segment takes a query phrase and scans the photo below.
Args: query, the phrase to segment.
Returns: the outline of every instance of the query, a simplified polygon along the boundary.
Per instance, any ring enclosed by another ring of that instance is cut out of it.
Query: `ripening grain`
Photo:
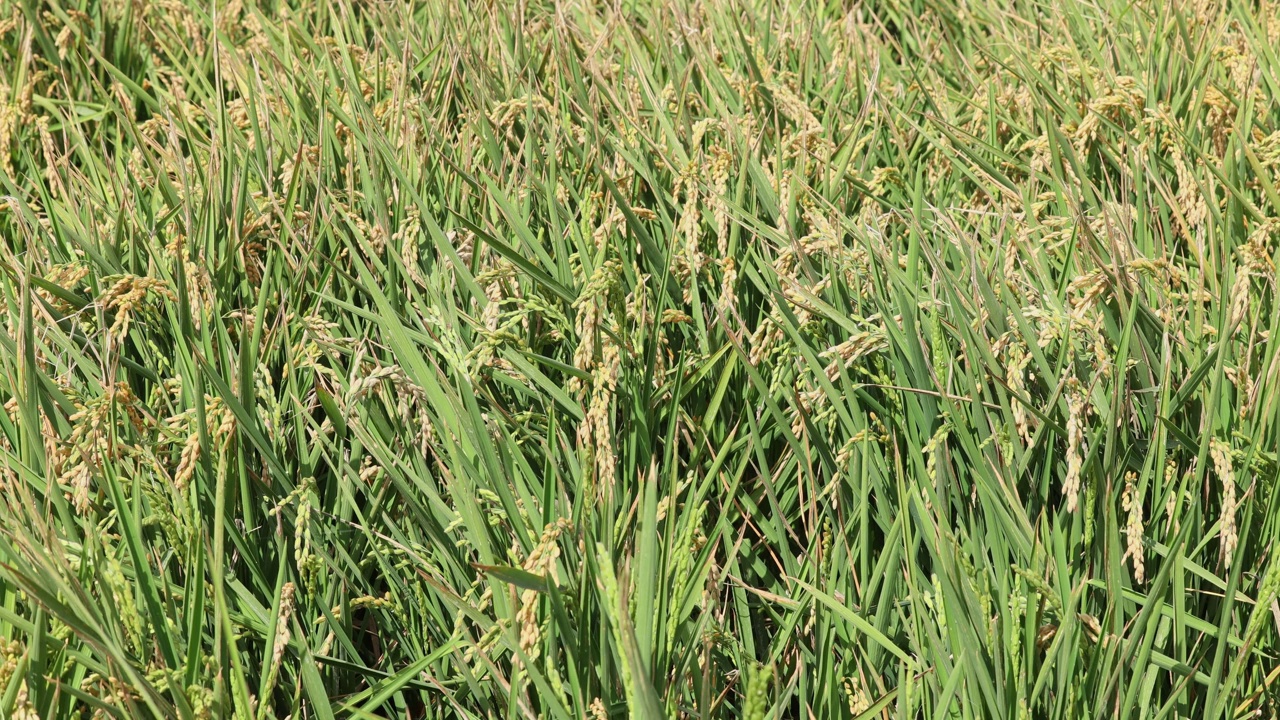
[[[1277,716],[1280,362],[1276,269],[1280,219],[1280,8],[1270,0],[1090,2],[661,0],[657,2],[370,0],[0,0],[0,718],[528,718],[1229,719]]]

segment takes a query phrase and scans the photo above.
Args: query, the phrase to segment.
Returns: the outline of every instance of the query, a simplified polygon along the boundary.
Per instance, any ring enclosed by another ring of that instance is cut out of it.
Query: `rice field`
[[[1280,715],[1280,429],[1280,360],[1276,268],[1280,223],[1280,9],[1274,0],[490,0],[0,0],[0,718],[469,719],[1245,719]]]

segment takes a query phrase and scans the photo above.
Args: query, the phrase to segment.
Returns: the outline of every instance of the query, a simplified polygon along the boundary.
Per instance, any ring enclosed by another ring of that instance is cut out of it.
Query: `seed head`
[[[1142,542],[1143,528],[1143,505],[1136,486],[1137,473],[1131,471],[1126,474],[1124,491],[1122,497],[1122,505],[1128,516],[1125,530],[1127,542],[1127,548],[1125,556],[1131,559],[1135,583],[1142,584],[1144,580],[1144,554]]]
[[[1225,442],[1215,438],[1210,445],[1210,452],[1216,473],[1223,483],[1223,494],[1220,524],[1221,551],[1225,567],[1230,568],[1238,539],[1235,516],[1236,508],[1236,482],[1232,462],[1230,446]]]

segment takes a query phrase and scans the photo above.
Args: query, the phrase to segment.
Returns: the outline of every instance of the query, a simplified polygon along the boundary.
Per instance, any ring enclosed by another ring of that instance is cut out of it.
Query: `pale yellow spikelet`
[[[1130,559],[1132,565],[1134,581],[1139,584],[1143,584],[1145,571],[1143,543],[1143,504],[1136,485],[1137,473],[1132,471],[1126,473],[1125,484],[1122,496],[1122,505],[1127,514],[1125,530],[1127,545],[1125,556]]]
[[[1219,156],[1224,153],[1227,141],[1231,131],[1236,112],[1232,101],[1218,88],[1211,84],[1205,87],[1203,102],[1208,109],[1205,120],[1211,134],[1216,152]]]
[[[609,260],[597,267],[574,303],[577,314],[575,324],[579,342],[574,354],[574,367],[589,373],[596,365],[597,337],[605,312],[603,299],[614,286],[621,271],[621,265],[615,260]],[[574,377],[570,382],[570,389],[575,392],[581,391],[581,381]]]
[[[754,366],[759,366],[772,352],[777,344],[783,337],[783,330],[771,317],[767,317],[759,323],[749,339],[749,349],[748,361]]]
[[[352,610],[364,608],[374,609],[395,607],[389,591],[382,596],[364,595],[350,598],[347,603],[347,610]],[[330,610],[330,614],[336,617],[343,612],[343,605],[335,605]],[[313,620],[313,624],[318,625],[327,621],[324,615],[319,615]]]
[[[217,398],[218,402],[214,407],[212,403],[209,412],[211,420],[212,436],[214,441],[220,449],[225,451],[227,445],[233,434],[237,422],[234,413],[231,408],[222,402],[221,398]]]
[[[51,194],[55,197],[65,197],[66,193],[58,169],[59,161],[52,134],[49,129],[49,118],[42,115],[35,120],[39,136],[43,160],[45,164],[44,175],[48,183]]]
[[[558,581],[556,577],[555,563],[560,554],[558,542],[560,535],[569,530],[572,526],[569,520],[562,518],[545,526],[538,543],[534,547],[523,564],[523,568],[528,571],[539,574],[544,574],[554,582]]]
[[[137,400],[123,381],[105,387],[101,396],[74,404],[77,410],[68,419],[72,425],[72,431],[66,442],[67,451],[60,450],[49,460],[63,467],[58,481],[71,488],[71,498],[77,510],[83,512],[89,507],[90,488],[95,471],[101,469],[106,462],[114,460],[137,450],[121,437],[121,418],[116,411],[124,411],[124,416],[139,434],[147,432],[152,420],[139,409]]]
[[[281,661],[286,650],[291,636],[289,625],[293,613],[296,588],[293,582],[287,582],[282,586],[279,616],[275,637],[273,643],[272,662],[273,666],[278,666]]]
[[[1048,170],[1052,162],[1051,146],[1047,134],[1043,134],[1024,143],[1019,149],[1019,153],[1030,153],[1030,165],[1032,172],[1042,173]]]
[[[869,709],[871,705],[870,700],[862,683],[856,678],[850,677],[844,679],[843,685],[848,702],[849,711],[853,717],[859,717]]]
[[[872,177],[868,184],[869,189],[875,194],[883,194],[892,188],[905,186],[901,171],[895,167],[878,167],[874,169]]]
[[[425,287],[427,282],[419,267],[419,243],[421,235],[421,223],[420,214],[415,205],[407,214],[400,228],[393,236],[393,240],[399,244],[401,258],[410,280],[420,287]]]
[[[606,339],[603,345],[601,362],[593,369],[589,401],[585,416],[579,424],[577,433],[578,445],[583,454],[584,467],[594,470],[591,485],[595,491],[602,491],[612,487],[615,476],[615,451],[612,438],[613,415],[612,404],[620,367],[619,349],[615,343]]]
[[[19,669],[26,650],[20,641],[0,638],[0,686],[9,687],[10,680]]]
[[[8,85],[0,82],[0,171],[10,177],[14,177],[14,169],[12,163],[12,151],[13,137],[19,125],[20,115],[17,106],[9,103],[10,89]]]
[[[1244,319],[1249,309],[1251,276],[1247,268],[1243,266],[1237,269],[1236,276],[1229,292],[1229,317],[1227,329],[1234,328],[1239,329],[1239,325]]]
[[[847,369],[863,357],[885,350],[889,346],[884,328],[874,327],[868,330],[857,332],[845,341],[831,347],[819,354],[820,359],[829,359],[829,364],[823,369],[828,381],[835,382],[840,376],[842,369]]]
[[[92,482],[92,474],[89,466],[86,462],[81,461],[70,468],[59,478],[59,482],[70,487],[71,491],[72,502],[77,511],[83,514],[88,510],[90,502],[90,489]]]
[[[248,103],[245,98],[236,98],[227,102],[226,107],[226,114],[228,119],[233,126],[239,130],[246,131],[250,129],[253,125],[253,121],[250,116],[250,109]],[[261,119],[262,114],[259,113]]]
[[[31,700],[28,688],[24,680],[15,694],[13,713],[10,720],[41,720],[41,715]]]
[[[602,210],[602,218],[599,224],[592,232],[592,238],[595,249],[600,250],[607,245],[617,229],[624,224],[626,218],[621,209],[613,204],[611,199],[606,206],[607,210]],[[651,220],[656,219],[656,214],[646,208],[632,208],[634,214],[641,220]]]
[[[53,265],[44,275],[45,280],[66,290],[76,290],[82,285],[82,281],[89,275],[89,268],[81,262],[73,262],[64,264]],[[43,299],[65,314],[71,314],[74,310],[73,306],[65,300],[42,288],[35,288],[36,294]]]
[[[720,259],[727,259],[729,250],[728,245],[730,222],[728,202],[728,182],[732,161],[732,153],[716,144],[709,152],[711,159],[709,170],[710,189],[708,199],[711,208],[717,243],[717,251]]]
[[[358,476],[362,484],[368,485],[374,483],[383,476],[384,472],[383,467],[377,463],[369,456],[365,456]]]
[[[296,588],[293,582],[286,582],[282,587],[277,623],[273,640],[271,661],[265,680],[262,698],[264,702],[258,707],[257,720],[265,720],[269,715],[269,704],[266,700],[275,689],[282,663],[291,638],[290,624],[295,607],[295,596]]]
[[[589,413],[595,429],[595,440],[597,475],[598,486],[603,489],[612,487],[615,475],[615,464],[616,450],[613,445],[612,436],[612,419],[611,401],[614,395],[620,370],[620,358],[618,348],[613,342],[605,342],[602,361],[595,374],[595,386]]]
[[[568,520],[562,519],[546,526],[537,544],[523,563],[523,569],[533,573],[543,575],[549,582],[556,582],[555,563],[560,554],[558,539],[561,534],[571,527]],[[531,659],[536,659],[540,651],[541,632],[538,616],[539,594],[532,590],[524,590],[520,595],[521,603],[515,619],[519,625],[519,643],[522,652]]]
[[[195,432],[191,432],[184,443],[180,457],[180,461],[174,475],[174,485],[180,491],[185,490],[194,474],[201,450],[199,434]]]
[[[287,189],[291,187],[300,172],[304,171],[309,167],[314,167],[319,160],[320,152],[319,145],[300,145],[297,153],[287,156],[281,165],[281,185]]]
[[[1185,237],[1190,241],[1194,232],[1202,228],[1208,216],[1208,207],[1198,182],[1179,146],[1175,144],[1170,147],[1169,156],[1174,166],[1177,182],[1177,207],[1181,208],[1185,223],[1180,223]]]
[[[522,652],[532,660],[537,658],[540,650],[541,634],[537,612],[539,596],[535,590],[524,590],[521,594],[521,605],[516,615],[516,621],[519,625],[519,645]]]
[[[591,373],[592,378],[589,386],[576,376],[569,381],[570,392],[586,397],[587,411],[577,430],[577,439],[584,466],[593,468],[595,491],[611,487],[614,479],[614,452],[612,438],[612,400],[620,371],[621,349],[602,327],[605,320],[606,306],[605,300],[617,282],[622,266],[615,260],[610,260],[598,266],[574,303],[577,313],[576,327],[579,343],[574,354],[574,365],[580,369]],[[633,298],[633,302],[643,302],[642,291],[640,296]]]
[[[106,292],[100,297],[99,301],[104,310],[116,313],[108,332],[108,339],[115,346],[122,344],[127,337],[134,315],[139,312],[148,304],[153,304],[160,300],[176,301],[176,297],[164,281],[158,279],[131,275],[124,275],[118,277]]]
[[[736,291],[738,275],[736,261],[732,256],[726,256],[721,261],[722,275],[720,296],[717,300],[717,308],[726,320],[737,313],[737,296]]]
[[[1070,317],[1057,308],[1047,296],[1042,304],[1029,306],[1023,309],[1022,314],[1035,325],[1037,332],[1036,344],[1040,348],[1046,348],[1056,341],[1060,340],[1067,336],[1071,323]]]
[[[1006,367],[1006,381],[1012,390],[1020,396],[1026,398],[1028,394],[1025,382],[1025,370],[1031,358],[1025,346],[1020,342],[1013,342],[1009,344]],[[1023,441],[1029,443],[1031,439],[1032,426],[1025,406],[1021,400],[1015,399],[1012,403],[1013,416],[1016,429]]]
[[[1069,315],[1073,325],[1087,325],[1089,320],[1089,313],[1101,299],[1105,297],[1109,286],[1105,274],[1100,270],[1096,270],[1077,277],[1069,284],[1068,289],[1071,294],[1071,308]]]
[[[1068,403],[1069,409],[1067,423],[1067,470],[1063,488],[1067,510],[1073,512],[1077,509],[1083,463],[1087,450],[1085,439],[1085,420],[1089,410],[1087,399],[1082,391],[1077,388],[1072,388],[1068,395]]]
[[[1268,135],[1263,135],[1261,129],[1255,128],[1254,135],[1253,151],[1260,164],[1265,168],[1270,168],[1280,165],[1280,129]],[[1280,23],[1276,23],[1276,27],[1280,27]],[[4,146],[0,145],[0,150]]]
[[[489,121],[501,129],[505,130],[508,138],[515,141],[516,137],[514,131],[516,121],[522,119],[528,109],[532,108],[536,111],[550,113],[553,109],[549,101],[541,95],[533,94],[528,96],[509,99],[496,104],[494,108],[489,114]]]
[[[1231,448],[1226,442],[1215,438],[1210,442],[1210,453],[1215,471],[1223,485],[1222,510],[1220,521],[1221,552],[1225,568],[1230,568],[1238,541],[1235,513],[1236,513],[1236,484],[1235,473],[1232,465]]]
[[[649,275],[640,272],[637,267],[636,275],[637,279],[634,288],[627,296],[624,303],[627,321],[637,328],[646,326],[653,320],[649,311],[648,285]]]

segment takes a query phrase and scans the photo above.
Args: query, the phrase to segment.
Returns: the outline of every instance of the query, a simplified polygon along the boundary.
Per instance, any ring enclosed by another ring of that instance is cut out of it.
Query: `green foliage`
[[[1280,392],[1275,262],[1280,225],[1280,15],[1269,1],[1086,3],[890,0],[845,4],[667,0],[657,3],[369,1],[0,0],[0,498],[0,717],[329,718],[1228,718],[1277,715],[1277,498]]]

